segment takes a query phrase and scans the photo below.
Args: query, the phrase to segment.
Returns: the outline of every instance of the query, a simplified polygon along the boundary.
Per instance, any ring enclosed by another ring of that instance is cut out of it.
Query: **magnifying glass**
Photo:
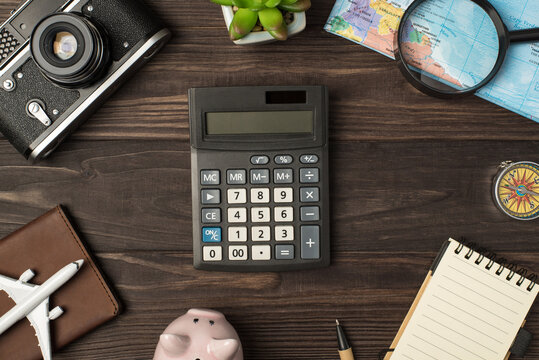
[[[472,94],[492,80],[501,68],[510,45],[514,43],[539,41],[539,28],[509,32],[495,8],[486,0],[415,0],[404,14],[398,29],[396,58],[403,74],[417,89],[429,95],[444,98],[453,98]]]

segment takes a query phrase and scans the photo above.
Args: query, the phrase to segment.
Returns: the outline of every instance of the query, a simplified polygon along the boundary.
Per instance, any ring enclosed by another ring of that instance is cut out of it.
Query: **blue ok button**
[[[204,227],[202,230],[203,238],[203,242],[206,243],[217,243],[221,242],[221,228],[219,227]]]

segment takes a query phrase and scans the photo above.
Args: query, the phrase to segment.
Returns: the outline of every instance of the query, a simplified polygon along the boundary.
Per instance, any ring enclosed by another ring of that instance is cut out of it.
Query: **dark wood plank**
[[[500,162],[504,160],[529,159],[536,157],[539,142],[401,142],[397,143],[367,142],[332,142],[330,151],[333,247],[338,250],[434,250],[444,238],[464,236],[500,251],[512,251],[515,247],[538,251],[537,223],[513,221],[497,210],[491,196],[492,179]],[[6,143],[0,144],[0,182],[4,185],[0,197],[0,235],[5,235],[58,203],[65,204],[72,213],[88,241],[99,251],[124,250],[191,250],[190,152],[188,143],[167,141],[104,141],[98,142],[70,141],[61,147],[52,159],[35,166],[27,165]]]

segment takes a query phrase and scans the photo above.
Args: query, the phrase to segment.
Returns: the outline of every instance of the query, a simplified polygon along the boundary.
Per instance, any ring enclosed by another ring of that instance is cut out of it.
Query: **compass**
[[[515,219],[520,220],[531,220],[539,218],[539,164],[532,162],[526,162],[526,161],[514,163],[507,161],[500,164],[500,170],[494,180],[494,190],[493,188],[495,202],[502,212]]]

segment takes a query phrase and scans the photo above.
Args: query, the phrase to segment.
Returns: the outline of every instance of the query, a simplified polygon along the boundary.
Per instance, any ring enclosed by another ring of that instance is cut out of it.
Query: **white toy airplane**
[[[79,270],[85,261],[79,260],[64,267],[46,281],[40,286],[28,283],[35,275],[33,271],[29,269],[22,274],[18,280],[13,279],[0,275],[0,289],[6,292],[10,298],[14,300],[16,305],[4,315],[0,319],[0,336],[9,328],[25,317],[27,317],[35,331],[44,360],[51,360],[51,342],[49,321],[57,319],[63,314],[63,310],[57,306],[49,312],[49,297],[74,276]]]

